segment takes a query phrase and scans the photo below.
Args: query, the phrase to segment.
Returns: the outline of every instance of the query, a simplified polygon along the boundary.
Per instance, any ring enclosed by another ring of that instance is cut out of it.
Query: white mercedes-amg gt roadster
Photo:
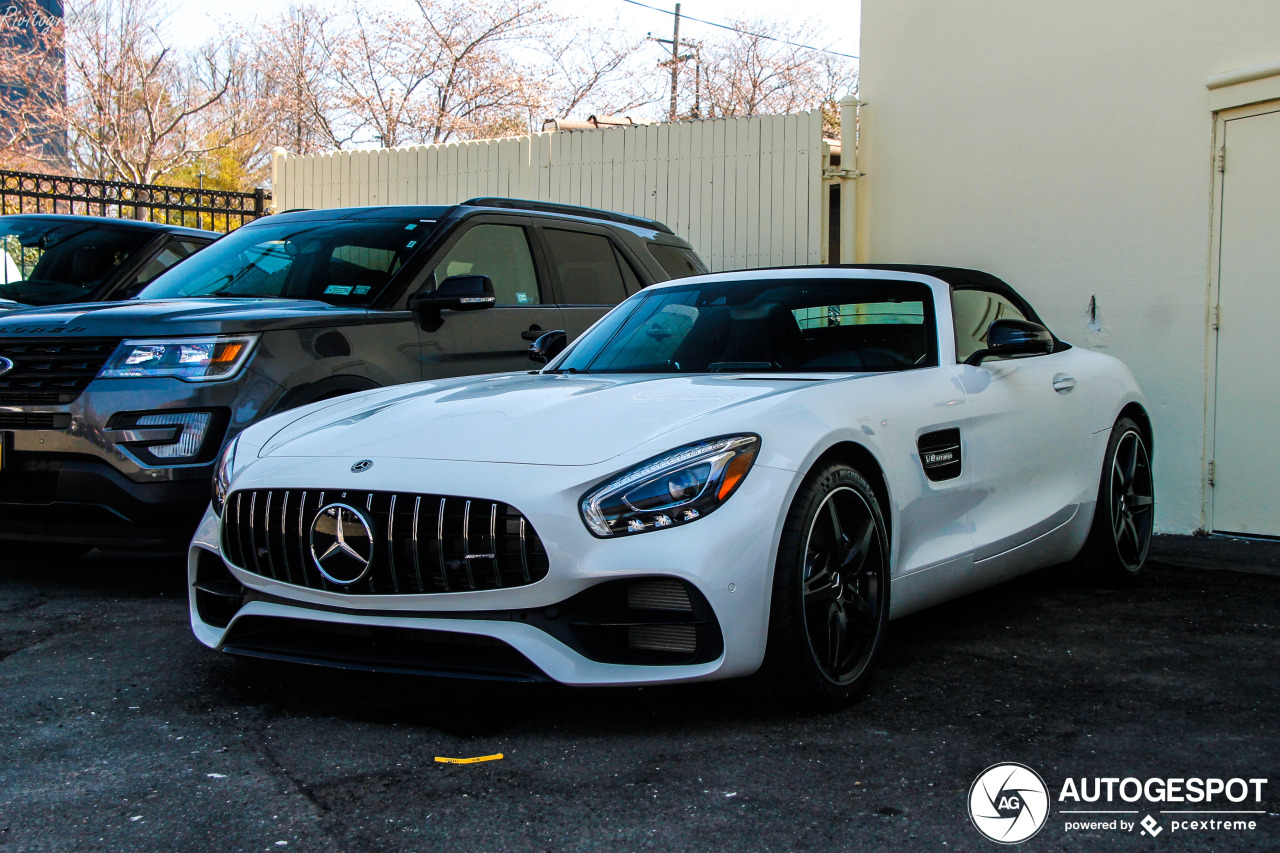
[[[189,552],[191,624],[200,643],[232,654],[373,670],[597,685],[642,684],[752,677],[765,694],[808,707],[846,703],[864,688],[883,644],[888,620],[1081,554],[1080,567],[1122,579],[1141,571],[1153,531],[1152,432],[1142,393],[1122,362],[1057,340],[1013,288],[985,272],[941,267],[863,266],[779,269],[698,276],[649,287],[629,298],[535,372],[456,378],[354,394],[277,415],[247,429],[228,445],[218,466],[212,501]],[[553,331],[533,343],[537,361],[564,339]]]

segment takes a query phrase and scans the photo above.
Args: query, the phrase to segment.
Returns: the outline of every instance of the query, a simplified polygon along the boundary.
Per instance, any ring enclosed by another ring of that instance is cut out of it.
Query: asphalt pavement
[[[182,559],[95,555],[71,565],[0,564],[0,851],[652,851],[998,850],[969,819],[969,790],[983,769],[1000,762],[1021,762],[1044,778],[1052,802],[1043,828],[1019,850],[1277,850],[1280,840],[1280,545],[1163,538],[1144,578],[1126,589],[1097,589],[1067,567],[1047,570],[893,623],[887,654],[870,695],[843,712],[806,716],[761,710],[730,685],[594,690],[440,682],[234,660],[202,648],[189,634]],[[1151,816],[1155,829],[1066,829],[1086,806],[1058,799],[1066,779],[1266,778],[1261,803],[1214,801],[1211,808],[1250,811],[1254,829],[1178,829],[1186,805],[1117,802],[1121,821]],[[499,755],[498,759],[462,765],[436,760]]]

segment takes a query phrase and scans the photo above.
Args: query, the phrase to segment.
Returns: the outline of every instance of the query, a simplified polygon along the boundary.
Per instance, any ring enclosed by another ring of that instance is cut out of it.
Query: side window
[[[987,331],[992,322],[999,319],[1026,319],[1020,310],[1005,298],[990,291],[964,289],[952,291],[952,300],[957,356],[957,361],[962,362],[975,352],[986,347]]]
[[[617,245],[613,245],[613,249],[616,261],[622,274],[626,291],[628,295],[634,294],[643,288],[633,269]]]
[[[150,260],[143,266],[134,279],[128,292],[132,294],[163,272],[182,260],[205,247],[207,243],[194,241],[180,240],[171,240]]]
[[[498,306],[536,305],[542,302],[528,241],[523,226],[482,224],[472,228],[463,235],[436,267],[435,273],[437,286],[449,277],[457,275],[486,275],[493,281]]]
[[[543,232],[547,242],[552,267],[563,303],[577,305],[615,305],[626,297],[622,268],[625,264],[607,236],[544,227]]]
[[[651,255],[669,276],[674,279],[707,273],[706,268],[692,251],[679,247],[654,243],[650,243],[647,248]]]

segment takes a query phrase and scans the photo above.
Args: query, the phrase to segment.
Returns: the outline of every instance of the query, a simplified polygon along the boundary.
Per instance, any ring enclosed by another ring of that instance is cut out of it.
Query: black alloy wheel
[[[766,697],[778,704],[811,708],[833,708],[849,703],[865,690],[882,645],[888,621],[890,580],[889,541],[879,501],[865,478],[848,465],[834,464],[812,473],[802,485],[788,513],[776,565],[765,661],[753,682]]]
[[[807,538],[802,576],[804,614],[809,648],[820,671],[835,684],[846,685],[857,679],[869,662],[877,634],[879,605],[884,593],[885,555],[875,518],[865,500],[849,486],[841,486],[827,494],[813,518]]]
[[[1135,430],[1129,430],[1122,435],[1112,462],[1110,497],[1110,518],[1116,549],[1125,569],[1131,572],[1139,572],[1145,561],[1152,535],[1154,499],[1150,462],[1140,434]]]
[[[1151,462],[1146,439],[1136,423],[1127,417],[1119,419],[1113,428],[1107,449],[1093,525],[1084,555],[1103,579],[1122,580],[1136,577],[1144,566],[1152,539],[1154,516],[1154,486]]]

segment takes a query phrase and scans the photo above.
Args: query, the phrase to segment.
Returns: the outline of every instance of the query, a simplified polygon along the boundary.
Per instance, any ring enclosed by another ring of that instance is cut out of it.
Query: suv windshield
[[[413,219],[379,219],[375,220],[267,221],[234,231],[182,264],[180,269],[162,275],[135,297],[141,299],[200,297],[245,297],[311,299],[339,305],[363,306],[372,302],[433,230],[435,222]]]
[[[577,341],[553,367],[554,372],[600,373],[829,372],[891,371],[938,365],[932,296],[926,284],[899,281],[786,279],[680,285],[647,290],[626,301]]]
[[[134,252],[155,238],[155,233],[139,229],[118,228],[97,221],[75,222],[29,217],[7,217],[0,220],[0,239],[4,250],[0,262],[0,298],[36,306],[53,305],[83,301],[110,277]]]

